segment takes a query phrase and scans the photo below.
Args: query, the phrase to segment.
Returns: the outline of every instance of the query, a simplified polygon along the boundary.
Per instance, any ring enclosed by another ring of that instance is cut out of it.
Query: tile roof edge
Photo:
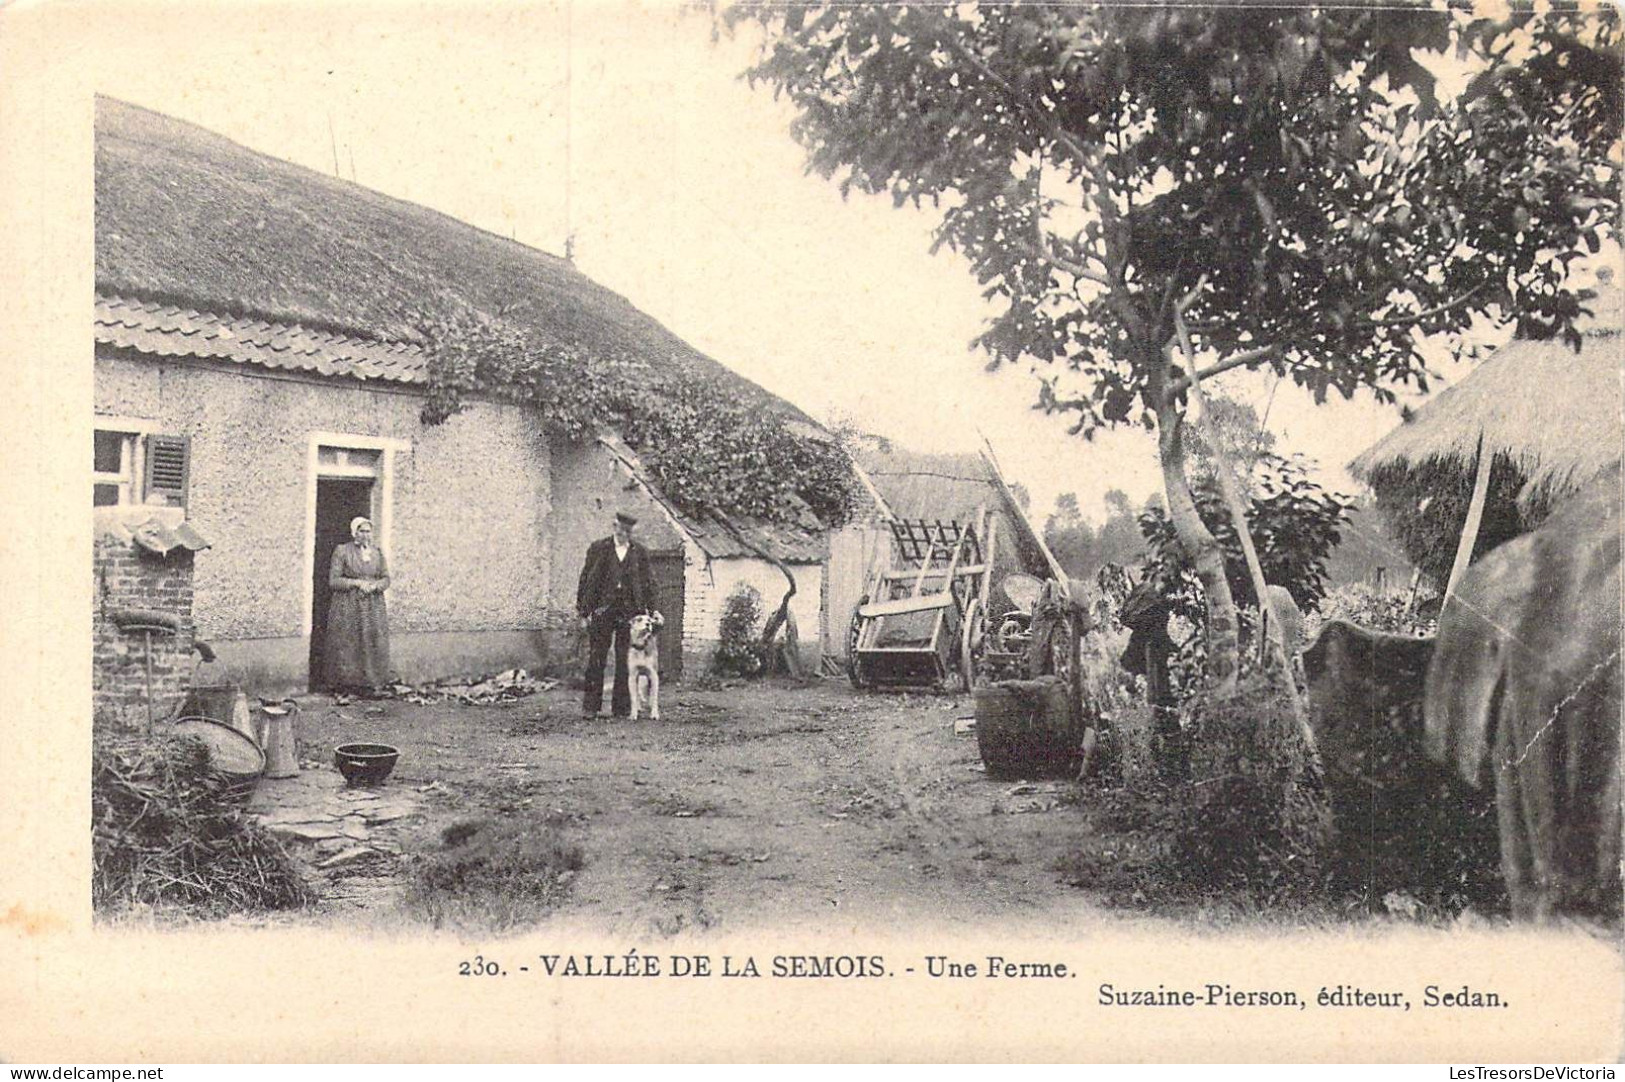
[[[423,352],[424,344],[407,338],[382,336],[367,329],[316,319],[304,319],[292,313],[279,313],[253,309],[245,305],[233,310],[229,302],[168,294],[141,295],[145,291],[120,288],[98,282],[94,290],[95,303],[131,307],[156,315],[187,315],[244,328],[266,329],[275,327],[290,329],[339,340],[350,340],[373,344],[384,348]]]

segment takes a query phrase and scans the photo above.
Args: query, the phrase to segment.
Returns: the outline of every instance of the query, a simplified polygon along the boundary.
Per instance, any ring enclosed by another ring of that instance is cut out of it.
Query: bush
[[[1169,849],[1169,876],[1201,892],[1239,891],[1267,903],[1317,897],[1324,882],[1323,853],[1331,833],[1330,810],[1311,756],[1283,694],[1266,679],[1245,679],[1235,695],[1223,699],[1199,698],[1191,704],[1191,784]]]
[[[765,670],[765,652],[759,640],[760,628],[763,616],[761,594],[749,583],[739,583],[727,597],[719,624],[719,642],[712,665],[720,674],[746,676],[758,675]]]
[[[1247,509],[1247,522],[1266,582],[1286,588],[1304,612],[1316,611],[1324,595],[1327,557],[1340,540],[1340,529],[1353,503],[1352,498],[1329,492],[1308,479],[1308,466],[1300,459],[1266,455],[1261,461],[1256,490]],[[1206,622],[1202,592],[1169,517],[1161,507],[1152,506],[1140,515],[1140,526],[1152,550],[1145,568],[1164,583],[1163,592],[1175,614],[1199,626]],[[1198,513],[1224,551],[1227,577],[1237,607],[1257,605],[1240,540],[1215,480],[1199,477],[1191,487]]]
[[[1311,640],[1326,623],[1339,619],[1370,629],[1395,634],[1418,636],[1432,635],[1436,629],[1436,621],[1431,615],[1422,615],[1422,610],[1433,611],[1431,607],[1419,602],[1411,612],[1406,611],[1410,598],[1408,589],[1378,591],[1365,584],[1352,584],[1332,590],[1324,600],[1319,613],[1306,619],[1306,641]]]

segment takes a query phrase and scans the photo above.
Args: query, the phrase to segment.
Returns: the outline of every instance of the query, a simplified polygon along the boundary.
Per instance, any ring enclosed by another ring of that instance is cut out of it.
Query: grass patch
[[[1106,905],[1221,926],[1257,922],[1302,926],[1382,916],[1444,926],[1468,914],[1493,915],[1505,909],[1504,889],[1499,880],[1493,807],[1486,799],[1473,806],[1442,774],[1383,745],[1359,761],[1365,776],[1385,779],[1383,790],[1367,788],[1330,769],[1323,778],[1309,760],[1284,701],[1256,682],[1226,701],[1197,701],[1190,737],[1191,779],[1177,782],[1163,780],[1152,770],[1133,770],[1122,787],[1094,789],[1084,804],[1089,824],[1076,848],[1051,866],[1064,884],[1098,892]]]
[[[418,858],[411,868],[401,902],[409,915],[434,926],[490,930],[514,928],[537,922],[563,901],[585,860],[581,848],[565,839],[562,821],[550,817],[539,822],[529,819],[461,820],[443,829],[440,848]]]

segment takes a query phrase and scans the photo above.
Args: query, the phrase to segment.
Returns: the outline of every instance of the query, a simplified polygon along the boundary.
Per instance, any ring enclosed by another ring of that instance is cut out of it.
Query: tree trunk
[[[1313,747],[1313,736],[1308,726],[1306,713],[1298,697],[1282,614],[1272,599],[1251,534],[1246,515],[1247,510],[1232,473],[1228,455],[1209,415],[1189,338],[1181,315],[1177,315],[1182,351],[1190,382],[1190,400],[1198,422],[1203,428],[1213,456],[1216,476],[1243,550],[1258,602],[1261,626],[1259,631],[1266,647],[1262,656],[1268,659],[1272,651],[1296,723],[1308,747]]]
[[[1171,522],[1204,590],[1206,605],[1206,634],[1208,674],[1214,691],[1222,696],[1235,692],[1239,671],[1239,644],[1236,608],[1226,574],[1223,549],[1200,517],[1186,477],[1181,414],[1173,404],[1162,400],[1157,409],[1160,460]],[[1154,390],[1161,401],[1160,387]]]
[[[799,649],[799,636],[789,609],[792,598],[797,594],[797,586],[792,572],[782,560],[745,537],[742,532],[723,520],[724,527],[741,545],[762,559],[772,563],[786,579],[787,589],[778,607],[765,622],[759,641],[764,655],[770,662],[775,638],[781,626],[787,627],[787,634],[783,654],[786,669],[793,678],[802,679],[804,674]]]

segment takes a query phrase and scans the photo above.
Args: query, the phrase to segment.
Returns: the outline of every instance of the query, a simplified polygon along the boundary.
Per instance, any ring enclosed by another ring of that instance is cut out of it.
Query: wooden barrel
[[[1000,778],[1031,778],[1075,774],[1081,757],[1084,734],[1072,717],[1065,682],[1051,676],[1033,680],[1006,681],[974,691],[978,749],[989,776]]]

